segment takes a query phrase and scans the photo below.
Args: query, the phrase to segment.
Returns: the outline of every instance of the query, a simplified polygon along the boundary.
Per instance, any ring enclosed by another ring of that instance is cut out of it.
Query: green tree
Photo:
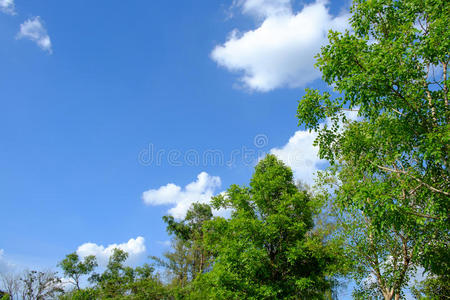
[[[84,275],[88,275],[93,272],[93,271],[98,265],[95,256],[91,255],[92,256],[86,256],[83,261],[79,261],[81,260],[76,252],[66,255],[66,258],[61,261],[58,265],[63,271],[65,276],[71,279],[77,290],[80,290],[80,278]]]
[[[179,238],[174,238],[172,241],[172,247],[171,251],[168,251],[163,254],[163,258],[151,257],[157,264],[165,269],[171,284],[174,287],[184,288],[197,274],[194,269],[194,256],[192,250],[187,242]]]
[[[449,1],[440,0],[355,0],[352,7],[351,31],[329,33],[329,45],[322,48],[317,61],[325,82],[332,86],[337,95],[310,89],[299,103],[298,118],[308,129],[318,130],[319,155],[330,162],[331,168],[318,179],[324,191],[332,200],[347,239],[348,251],[355,260],[355,273],[364,276],[371,272],[375,280],[366,280],[360,287],[373,282],[385,299],[399,298],[410,274],[418,263],[431,273],[442,275],[449,274],[449,186],[450,113],[448,103],[449,86],[448,69],[450,42],[449,20],[450,16]],[[359,119],[351,122],[345,114],[345,110],[358,112]],[[320,125],[327,117],[329,125]]]
[[[74,289],[65,293],[58,298],[60,300],[92,300],[99,299],[99,294],[97,289],[93,288],[86,288],[82,289]]]
[[[184,219],[178,222],[171,216],[164,216],[163,219],[167,225],[167,231],[176,237],[173,242],[174,252],[169,252],[165,254],[166,262],[156,259],[161,265],[171,270],[182,286],[187,282],[194,280],[200,274],[209,266],[210,254],[204,247],[204,231],[203,229],[205,222],[211,220],[213,216],[211,207],[207,204],[197,203],[193,203],[187,212]]]
[[[144,264],[143,266],[136,267],[134,270],[133,279],[129,286],[130,291],[128,297],[130,299],[142,300],[151,299],[155,299],[155,300],[168,298],[168,292],[161,282],[158,277],[154,275],[154,268],[148,264]]]
[[[293,180],[293,172],[273,155],[268,155],[265,159],[259,162],[256,168],[249,187],[232,185],[225,194],[213,198],[214,208],[227,208],[232,210],[230,219],[218,217],[205,224],[206,241],[209,249],[216,257],[211,271],[203,275],[197,283],[209,290],[208,297],[212,299],[308,299],[323,298],[326,291],[330,289],[331,283],[328,277],[336,264],[336,256],[332,247],[327,247],[322,239],[312,233],[313,226],[314,206],[310,196],[307,192],[298,190]]]
[[[94,274],[90,277],[89,281],[96,283],[97,287],[99,290],[102,298],[110,299],[122,297],[127,293],[129,289],[128,285],[133,281],[134,272],[133,268],[129,267],[124,264],[128,257],[128,253],[116,247],[109,259],[106,269],[102,274]]]
[[[110,257],[105,271],[101,274],[95,274],[91,276],[90,281],[96,284],[94,289],[83,290],[79,295],[79,299],[143,299],[165,299],[167,295],[166,290],[160,281],[158,277],[154,275],[154,268],[148,264],[133,268],[124,264],[128,257],[128,253],[120,249],[116,248]]]

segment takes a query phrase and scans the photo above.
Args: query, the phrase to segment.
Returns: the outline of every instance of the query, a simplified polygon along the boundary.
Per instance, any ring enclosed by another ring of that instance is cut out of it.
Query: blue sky
[[[347,27],[346,2],[267,0],[211,1],[62,1],[0,0],[0,136],[0,196],[3,225],[0,229],[0,266],[54,267],[64,255],[74,251],[106,257],[110,245],[120,244],[131,252],[136,262],[143,261],[147,255],[158,255],[167,248],[168,237],[161,217],[168,212],[180,217],[193,200],[207,201],[210,195],[224,191],[231,183],[246,184],[251,175],[254,162],[262,153],[273,152],[293,167],[297,178],[312,183],[312,173],[323,165],[312,143],[315,135],[298,129],[295,115],[298,101],[304,93],[304,87],[324,88],[319,72],[313,69],[314,55],[325,42],[326,33],[330,28],[343,29]],[[212,152],[222,157],[224,161],[204,159]],[[160,162],[149,158],[152,151],[160,154]],[[251,159],[242,157],[244,151]]]

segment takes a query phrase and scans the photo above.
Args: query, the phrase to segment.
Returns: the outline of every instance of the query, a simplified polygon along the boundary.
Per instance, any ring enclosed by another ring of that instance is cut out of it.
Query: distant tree
[[[93,272],[93,271],[98,265],[95,256],[91,255],[92,256],[87,256],[81,261],[77,253],[73,252],[75,253],[68,254],[65,259],[62,260],[58,265],[63,271],[65,276],[71,279],[77,290],[80,290],[80,278],[84,275],[88,275]]]
[[[106,269],[102,274],[94,274],[90,277],[90,281],[96,284],[102,296],[106,298],[115,298],[123,296],[127,293],[129,289],[129,285],[133,280],[134,272],[133,268],[129,267],[124,264],[129,254],[119,248],[115,248],[112,254],[109,259]]]
[[[133,282],[129,284],[130,292],[129,298],[142,300],[149,299],[168,299],[169,294],[167,288],[163,286],[158,276],[154,276],[154,268],[147,264],[142,265],[144,266],[136,267],[134,270],[134,277]]]
[[[194,269],[194,256],[192,250],[189,246],[187,242],[177,237],[172,240],[172,249],[163,253],[163,259],[155,256],[151,257],[156,263],[156,264],[165,269],[167,276],[172,286],[183,288],[190,282],[191,282],[196,273]]]
[[[108,265],[102,274],[95,274],[91,276],[90,281],[95,284],[94,288],[83,291],[83,297],[87,295],[96,299],[166,299],[167,292],[158,277],[154,275],[154,268],[147,264],[134,268],[124,265],[128,257],[128,253],[120,249],[116,248],[113,252],[109,259]],[[80,300],[85,299],[91,299],[93,298],[79,298]]]
[[[64,293],[61,280],[56,274],[55,272],[47,271],[37,271],[33,270],[31,271],[26,271],[21,278],[22,284],[22,299],[27,300],[40,300],[53,299],[60,295]]]
[[[198,285],[203,285],[208,291],[208,299],[323,299],[333,283],[330,280],[337,263],[337,255],[333,247],[327,247],[326,241],[313,234],[313,220],[315,207],[309,194],[304,191],[299,191],[293,180],[292,170],[272,155],[267,155],[256,167],[249,187],[232,185],[225,194],[214,197],[212,203],[215,208],[228,208],[232,210],[231,217],[227,219],[219,217],[205,224],[206,241],[209,250],[214,254],[215,258],[211,271],[204,274],[198,281]]]
[[[167,225],[167,231],[171,234],[175,235],[173,242],[173,252],[168,252],[164,253],[165,261],[155,257],[153,259],[160,265],[166,268],[175,280],[182,286],[193,280],[207,268],[208,268],[211,256],[204,246],[204,231],[203,229],[205,222],[211,220],[213,216],[211,207],[207,204],[193,203],[187,212],[186,217],[182,220],[178,222],[171,216],[164,216],[163,219]]]

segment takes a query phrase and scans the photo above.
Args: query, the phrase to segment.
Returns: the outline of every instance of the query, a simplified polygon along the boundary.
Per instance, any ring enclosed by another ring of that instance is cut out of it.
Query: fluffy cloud
[[[15,7],[14,0],[0,0],[0,11],[1,11],[8,14],[14,15],[15,13]]]
[[[91,255],[95,255],[97,259],[100,266],[106,266],[111,255],[114,249],[118,248],[128,253],[129,255],[127,261],[128,264],[130,264],[137,261],[146,250],[145,243],[145,239],[140,236],[135,239],[131,238],[128,242],[120,244],[111,244],[106,247],[102,245],[98,245],[94,243],[86,243],[79,246],[76,252],[79,256],[84,257]]]
[[[301,181],[310,185],[314,184],[315,174],[326,162],[326,160],[320,159],[318,155],[319,147],[313,145],[314,141],[318,135],[316,131],[303,130],[299,130],[290,138],[287,144],[280,148],[274,148],[270,150],[270,153],[274,154],[293,170],[295,179],[301,180]],[[358,116],[358,107],[353,111],[346,111],[344,113],[349,121],[361,120]],[[320,125],[322,128],[326,123],[328,127],[332,125],[331,119],[326,119],[325,122]],[[344,125],[340,122],[340,129],[341,131]]]
[[[6,259],[4,256],[4,250],[2,249],[0,249],[0,274],[3,273],[7,273],[13,271],[14,267],[14,265],[8,261]]]
[[[274,148],[270,150],[270,153],[274,154],[293,170],[295,178],[309,185],[313,185],[315,174],[319,169],[321,163],[325,163],[325,161],[318,158],[318,147],[314,146],[313,143],[317,136],[317,133],[313,131],[312,132],[299,130],[290,138],[287,144],[280,148]]]
[[[298,12],[293,11],[289,0],[239,0],[234,4],[240,7],[244,13],[262,18],[262,22],[258,28],[242,33],[235,29],[224,44],[216,46],[211,55],[212,59],[220,65],[231,71],[242,72],[241,81],[244,87],[254,90],[265,92],[284,86],[293,87],[303,86],[320,77],[320,72],[314,68],[315,54],[319,52],[321,46],[327,43],[327,34],[330,29],[343,30],[348,27],[348,15],[332,16],[329,12],[325,1],[319,0],[312,4],[304,6],[302,10]]]
[[[52,53],[52,46],[50,38],[39,16],[27,20],[20,25],[20,30],[16,37],[19,39],[26,38],[36,43],[40,48],[49,53]]]
[[[221,184],[220,177],[212,176],[205,172],[201,172],[197,177],[196,181],[190,183],[183,188],[172,183],[162,186],[157,189],[151,189],[143,193],[142,198],[145,204],[154,206],[159,205],[170,205],[172,206],[168,211],[168,213],[178,219],[181,219],[185,217],[187,211],[193,202],[208,203],[218,187],[219,188]]]

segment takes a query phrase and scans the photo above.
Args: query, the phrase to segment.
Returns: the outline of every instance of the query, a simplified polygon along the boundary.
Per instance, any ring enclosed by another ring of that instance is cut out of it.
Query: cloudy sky
[[[244,184],[248,182],[256,161],[266,153],[274,153],[292,167],[297,179],[312,183],[314,172],[326,163],[317,158],[317,149],[311,145],[316,134],[297,128],[296,109],[305,87],[325,88],[314,65],[314,56],[325,43],[328,29],[343,30],[348,27],[348,1],[233,0],[191,1],[61,1],[0,0],[0,135],[0,196],[3,225],[0,230],[0,271],[23,266],[52,268],[65,254],[76,251],[81,255],[95,254],[104,263],[115,246],[130,252],[130,263],[140,263],[149,255],[158,255],[167,248],[168,237],[161,218],[165,213],[181,219],[192,201],[208,202],[211,196],[223,192],[231,183]]]

